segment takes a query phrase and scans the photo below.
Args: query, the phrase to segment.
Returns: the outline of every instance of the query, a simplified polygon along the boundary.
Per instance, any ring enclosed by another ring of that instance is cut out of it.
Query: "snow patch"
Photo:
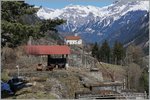
[[[96,35],[102,36],[103,34],[104,33],[99,33]]]
[[[91,34],[95,32],[96,31],[90,28],[86,28],[86,30],[84,31],[91,33]]]

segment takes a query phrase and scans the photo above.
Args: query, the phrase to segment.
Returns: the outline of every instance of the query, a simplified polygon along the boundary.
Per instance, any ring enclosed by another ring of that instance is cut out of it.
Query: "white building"
[[[65,43],[71,45],[75,44],[76,45],[81,45],[82,43],[82,39],[78,36],[66,36],[65,39]]]

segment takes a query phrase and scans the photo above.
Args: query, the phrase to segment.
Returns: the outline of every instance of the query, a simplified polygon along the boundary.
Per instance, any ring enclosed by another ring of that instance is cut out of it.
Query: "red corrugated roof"
[[[81,39],[80,36],[66,36],[65,39],[70,40],[77,40]]]
[[[57,54],[55,55],[64,54],[70,54],[70,48],[68,46],[64,45],[63,46],[57,45],[50,46],[40,45],[32,45],[30,46],[26,46],[26,52],[27,54],[36,55],[44,55]]]

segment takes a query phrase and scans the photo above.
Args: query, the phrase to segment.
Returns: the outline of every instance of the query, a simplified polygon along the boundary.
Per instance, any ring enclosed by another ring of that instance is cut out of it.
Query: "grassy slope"
[[[115,76],[115,79],[116,81],[123,81],[123,78],[124,78],[124,69],[123,69],[123,66],[120,65],[114,65],[114,64],[103,63],[103,62],[100,63],[103,65],[103,67],[99,64],[96,65],[99,67],[103,74],[103,77],[105,81],[110,81],[112,79],[110,77],[106,71],[106,70],[111,73],[113,75]],[[105,69],[103,67],[105,67]],[[106,69],[106,70],[105,69]]]

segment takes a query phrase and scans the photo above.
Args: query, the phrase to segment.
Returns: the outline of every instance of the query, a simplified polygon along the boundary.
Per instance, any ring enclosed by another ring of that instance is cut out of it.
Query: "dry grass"
[[[84,88],[80,82],[78,75],[82,71],[76,68],[69,68],[68,70],[60,69],[56,69],[52,71],[54,72],[48,71],[43,71],[41,72],[33,71],[34,73],[28,71],[24,71],[27,73],[23,75],[25,76],[27,74],[31,77],[27,77],[29,78],[29,82],[33,83],[35,82],[37,83],[33,86],[27,89],[21,89],[21,91],[19,91],[17,96],[11,98],[15,98],[20,99],[20,98],[27,99],[34,99],[32,98],[39,99],[47,99],[64,98],[68,98],[73,99],[75,94],[75,92],[80,91],[78,90],[83,90]],[[27,70],[27,68],[23,68],[26,70]],[[23,71],[22,69],[19,70]],[[14,72],[16,72],[15,70]]]
[[[1,74],[1,79],[3,82],[7,82],[10,78],[8,74],[9,74],[9,71],[7,70],[3,70]]]
[[[123,66],[120,65],[108,64],[108,63],[103,63],[103,62],[100,63],[103,65],[103,67],[100,65],[97,64],[97,66],[99,67],[103,74],[103,79],[106,80],[106,81],[109,80],[110,81],[111,80],[110,77],[106,71],[107,70],[109,73],[111,73],[112,75],[114,75],[116,81],[123,81],[124,77],[125,70],[123,69]],[[103,67],[105,67],[105,69]],[[106,69],[106,70],[105,70]]]
[[[61,77],[59,79],[62,83],[63,84],[65,85],[67,89],[67,93],[70,99],[71,97],[73,100],[75,92],[79,90],[81,90],[79,89],[83,86],[80,84],[80,82],[79,78],[71,74],[69,74],[69,76],[65,78]]]
[[[38,91],[39,92],[31,93],[33,92],[23,93],[23,95],[16,96],[16,99],[57,99],[57,97],[51,93],[49,93]]]

